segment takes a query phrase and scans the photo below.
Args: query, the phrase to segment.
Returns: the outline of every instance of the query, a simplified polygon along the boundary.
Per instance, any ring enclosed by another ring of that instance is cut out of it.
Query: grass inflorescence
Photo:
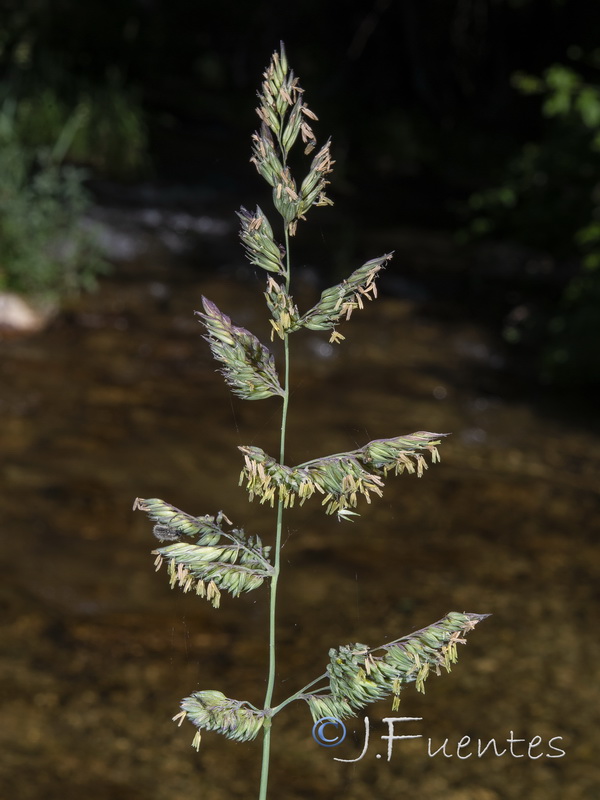
[[[209,299],[202,298],[203,310],[199,314],[210,349],[231,392],[246,401],[275,397],[281,400],[280,443],[277,458],[255,446],[239,445],[245,461],[240,479],[250,498],[275,507],[274,535],[268,545],[232,525],[224,513],[194,517],[159,499],[137,500],[135,506],[149,514],[161,546],[155,550],[157,569],[165,561],[171,586],[195,592],[218,608],[223,591],[233,596],[269,585],[268,669],[264,699],[260,705],[228,697],[216,689],[195,692],[181,702],[181,711],[174,719],[181,723],[186,717],[198,728],[192,744],[199,748],[202,730],[216,732],[240,742],[264,735],[259,800],[267,797],[273,718],[291,701],[305,701],[313,718],[352,716],[367,705],[389,695],[396,710],[402,687],[412,682],[420,692],[431,672],[449,671],[457,656],[457,646],[485,615],[452,612],[420,631],[374,648],[358,643],[332,647],[326,672],[275,705],[277,589],[281,571],[283,513],[290,507],[317,498],[326,514],[336,514],[340,520],[351,520],[360,504],[382,496],[388,473],[422,476],[429,465],[439,461],[438,447],[445,435],[424,431],[375,440],[353,450],[318,457],[292,467],[285,463],[287,422],[290,396],[290,337],[302,330],[329,332],[329,342],[340,343],[345,338],[336,328],[377,296],[377,279],[393,254],[387,253],[367,261],[339,283],[324,290],[314,307],[300,312],[291,292],[290,241],[312,207],[332,205],[326,193],[333,164],[330,139],[319,149],[312,125],[318,118],[307,105],[297,77],[291,72],[283,46],[273,54],[258,95],[260,127],[252,136],[252,163],[272,190],[273,207],[281,219],[276,226],[258,205],[255,211],[239,210],[240,237],[249,262],[266,273],[265,300],[270,315],[271,335],[283,341],[283,354],[279,368],[271,351],[252,332],[238,326]],[[287,163],[291,149],[301,142],[306,155],[314,154],[304,177],[296,179]]]

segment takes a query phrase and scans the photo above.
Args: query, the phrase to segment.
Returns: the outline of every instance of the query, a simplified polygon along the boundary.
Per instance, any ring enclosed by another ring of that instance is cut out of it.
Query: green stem
[[[276,610],[277,590],[280,567],[281,548],[283,525],[283,500],[279,499],[277,509],[276,536],[274,551],[274,571],[271,578],[270,593],[269,624],[269,672],[263,709],[270,711],[273,695],[276,670]],[[285,454],[287,419],[289,400],[289,339],[287,333],[284,338],[284,390],[280,434],[280,446],[279,463],[284,464]],[[264,730],[259,800],[266,800],[267,796],[270,754],[271,717],[265,721]],[[285,233],[286,263],[286,290],[289,291],[290,274],[289,236],[286,224]]]
[[[278,713],[286,706],[297,699],[303,696],[307,690],[312,688],[317,683],[327,680],[328,676],[327,673],[324,673],[286,699],[272,710],[272,714],[273,716]],[[322,689],[313,690],[313,693],[320,691],[326,691],[328,687],[323,687]]]

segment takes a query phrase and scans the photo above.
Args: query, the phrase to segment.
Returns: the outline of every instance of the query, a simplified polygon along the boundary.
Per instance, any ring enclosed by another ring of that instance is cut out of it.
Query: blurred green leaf
[[[63,166],[56,158],[63,146],[47,148],[29,146],[22,141],[17,120],[17,108],[13,99],[6,99],[0,107],[0,288],[46,299],[57,299],[63,295],[94,287],[97,274],[107,271],[108,266],[100,256],[92,235],[81,227],[80,219],[90,203],[83,185],[85,175],[82,170],[70,165]]]

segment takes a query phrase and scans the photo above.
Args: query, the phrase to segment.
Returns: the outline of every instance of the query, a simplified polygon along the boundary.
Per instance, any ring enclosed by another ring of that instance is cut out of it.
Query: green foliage
[[[546,332],[537,335],[543,341],[539,375],[543,380],[567,383],[600,383],[600,361],[597,357],[596,343],[600,335],[600,170],[600,83],[589,83],[571,67],[554,63],[540,77],[518,72],[513,77],[513,85],[522,95],[541,97],[541,113],[547,121],[540,139],[529,143],[506,165],[501,183],[472,195],[469,202],[471,214],[469,233],[478,236],[492,234],[507,236],[563,259],[577,258],[581,264],[580,273],[569,282],[556,309],[543,324]],[[525,331],[513,325],[507,332],[511,341],[519,340]]]
[[[55,84],[32,83],[23,77],[24,88],[16,92],[7,85],[0,87],[0,94],[15,101],[13,125],[15,138],[28,150],[36,152],[55,147],[60,143],[60,161],[65,160],[91,169],[100,174],[119,179],[135,177],[147,167],[147,134],[143,111],[135,93],[124,88],[117,74],[111,74],[103,85],[80,81],[76,86],[68,85],[66,80],[60,73],[50,78]]]
[[[260,800],[266,799],[272,720],[292,700],[305,700],[314,718],[326,713],[344,717],[389,694],[397,705],[401,685],[414,681],[420,691],[430,670],[448,669],[456,659],[456,646],[483,616],[453,613],[423,630],[372,650],[363,645],[348,645],[331,650],[328,671],[274,707],[277,592],[280,570],[284,511],[298,499],[300,505],[316,495],[327,512],[349,521],[361,498],[370,503],[372,494],[381,497],[387,473],[422,475],[427,467],[426,453],[433,464],[440,460],[437,448],[444,435],[425,431],[373,441],[356,450],[320,457],[292,467],[285,464],[287,414],[290,395],[290,337],[300,330],[332,331],[330,341],[342,342],[336,326],[377,295],[375,279],[391,256],[387,254],[371,260],[354,271],[344,281],[324,291],[316,305],[301,315],[291,294],[290,239],[311,207],[332,204],[324,193],[332,166],[329,141],[318,151],[302,181],[296,181],[287,164],[289,152],[299,137],[304,141],[306,155],[316,148],[316,138],[307,120],[317,120],[306,104],[297,79],[289,68],[283,48],[272,56],[259,97],[260,130],[254,134],[252,162],[273,190],[273,204],[282,219],[283,241],[276,242],[273,226],[259,207],[254,213],[240,210],[241,238],[249,260],[267,273],[265,298],[271,317],[272,337],[280,336],[284,349],[280,383],[272,353],[251,332],[237,326],[210,301],[203,297],[203,311],[199,314],[209,346],[231,391],[244,399],[259,400],[274,396],[282,401],[279,457],[275,459],[256,446],[239,446],[245,458],[240,483],[245,483],[251,501],[255,496],[277,508],[274,541],[271,548],[235,529],[224,529],[223,522],[230,524],[221,511],[217,516],[193,517],[158,499],[137,500],[134,506],[146,512],[154,523],[154,534],[162,541],[172,542],[155,550],[158,568],[166,558],[171,586],[195,591],[218,606],[221,588],[235,595],[270,584],[269,643],[269,670],[263,707],[231,698],[216,690],[198,691],[181,701],[181,711],[174,719],[188,718],[198,729],[192,744],[199,747],[201,730],[215,731],[240,742],[264,733]],[[198,536],[194,544],[180,540]]]
[[[13,100],[5,99],[0,109],[0,288],[44,299],[56,299],[63,295],[94,287],[97,274],[106,270],[107,266],[99,255],[93,237],[80,226],[81,218],[88,206],[89,200],[83,185],[84,173],[74,166],[62,164],[62,157],[78,125],[77,114],[68,120],[55,141],[52,149],[29,146],[23,143],[17,121],[17,107]]]
[[[590,129],[593,134],[591,145],[593,149],[600,150],[600,87],[584,82],[582,76],[569,67],[559,64],[554,64],[547,69],[541,78],[517,71],[513,77],[513,85],[524,95],[539,95],[543,96],[542,112],[547,118],[557,117],[570,118]]]

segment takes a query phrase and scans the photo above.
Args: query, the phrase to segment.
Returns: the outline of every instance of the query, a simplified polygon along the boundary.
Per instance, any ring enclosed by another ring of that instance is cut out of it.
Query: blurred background
[[[324,671],[328,648],[356,640],[378,646],[458,610],[492,614],[469,638],[451,675],[429,679],[425,697],[407,688],[398,714],[424,718],[410,729],[455,755],[429,757],[423,739],[397,743],[391,762],[376,756],[390,703],[369,709],[374,744],[360,763],[343,764],[362,750],[363,721],[349,725],[350,739],[332,753],[313,742],[307,708],[291,706],[277,718],[272,767],[272,797],[491,800],[514,798],[588,800],[600,796],[598,668],[600,336],[600,56],[597,3],[572,0],[385,0],[242,4],[149,0],[0,0],[0,444],[2,547],[0,670],[0,796],[17,800],[170,798],[196,793],[211,800],[256,796],[261,742],[244,745],[205,735],[199,756],[190,748],[193,726],[172,724],[181,697],[207,687],[260,704],[266,675],[267,591],[223,601],[220,609],[169,589],[165,573],[153,574],[151,525],[131,507],[135,497],[160,497],[194,515],[224,511],[235,524],[270,541],[274,516],[237,488],[241,443],[276,452],[279,406],[274,400],[249,403],[230,398],[192,314],[205,294],[237,323],[269,341],[262,282],[238,245],[236,209],[259,203],[275,223],[267,188],[248,161],[261,73],[281,39],[315,113],[317,140],[333,137],[332,208],[313,209],[293,242],[294,296],[303,310],[365,260],[395,250],[381,282],[381,297],[343,327],[344,343],[334,347],[313,331],[294,336],[289,458],[290,464],[416,430],[452,432],[441,447],[442,462],[422,477],[389,478],[383,498],[352,524],[339,523],[311,504],[288,514],[281,596],[279,701]],[[455,756],[461,737],[504,743],[511,734],[527,741],[541,736],[540,758]],[[565,757],[549,758],[549,740],[560,735]]]

